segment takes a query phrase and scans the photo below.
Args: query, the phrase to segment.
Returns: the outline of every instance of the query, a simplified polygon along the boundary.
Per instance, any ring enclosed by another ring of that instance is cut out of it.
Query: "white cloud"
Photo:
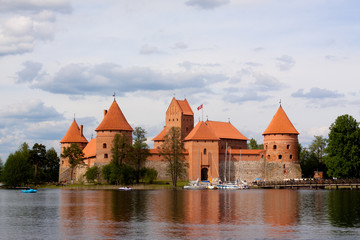
[[[226,5],[230,3],[230,0],[188,0],[188,1],[184,3],[189,6],[193,6],[198,7],[198,8],[207,10],[217,8],[221,6]]]
[[[143,45],[140,50],[139,53],[145,55],[157,54],[160,53],[159,49],[157,47],[148,45],[146,44],[147,45]]]
[[[283,55],[283,56],[277,58],[276,60],[278,61],[277,65],[280,70],[283,71],[287,71],[291,69],[295,65],[295,61],[293,57],[287,55]]]

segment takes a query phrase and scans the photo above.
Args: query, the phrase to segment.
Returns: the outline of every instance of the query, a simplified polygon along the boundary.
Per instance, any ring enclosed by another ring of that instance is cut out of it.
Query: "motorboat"
[[[37,190],[35,189],[30,189],[32,188],[28,189],[25,189],[21,190],[21,192],[26,193],[37,193]]]
[[[129,191],[133,189],[131,188],[126,186],[124,187],[119,187],[119,190],[122,191]]]
[[[198,190],[205,189],[207,188],[207,184],[201,184],[199,183],[199,179],[195,180],[197,181],[190,181],[189,185],[186,185],[182,188],[189,190]]]

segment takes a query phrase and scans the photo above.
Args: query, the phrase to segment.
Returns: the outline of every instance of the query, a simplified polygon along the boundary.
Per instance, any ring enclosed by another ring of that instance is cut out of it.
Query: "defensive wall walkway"
[[[338,180],[328,179],[322,180],[324,179],[311,179],[307,180],[297,180],[275,181],[263,181],[255,183],[259,188],[270,189],[326,189],[337,189],[341,188],[341,189],[345,188],[350,189],[360,189],[360,179],[344,179]]]

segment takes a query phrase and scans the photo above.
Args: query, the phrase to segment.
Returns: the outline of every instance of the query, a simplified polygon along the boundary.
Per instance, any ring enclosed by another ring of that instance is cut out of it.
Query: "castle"
[[[185,157],[188,167],[188,180],[211,180],[234,181],[239,179],[248,181],[261,180],[279,180],[295,178],[301,178],[301,171],[299,163],[298,142],[298,132],[287,116],[281,105],[278,109],[270,123],[263,133],[264,139],[264,149],[247,149],[247,143],[248,139],[229,122],[209,121],[199,121],[194,128],[194,114],[187,100],[178,100],[173,98],[165,114],[165,127],[154,139],[154,148],[150,150],[150,155],[145,162],[145,166],[155,168],[158,172],[158,179],[169,179],[166,173],[167,163],[160,154],[160,148],[164,141],[164,137],[171,127],[179,127],[184,141]],[[104,110],[104,118],[96,129],[96,137],[89,142],[83,135],[83,125],[79,127],[75,119],[61,141],[61,152],[72,143],[77,143],[85,155],[84,164],[76,167],[71,178],[70,166],[67,159],[61,158],[59,176],[59,181],[68,181],[72,178],[76,181],[82,181],[83,176],[88,168],[94,166],[102,166],[110,163],[112,156],[111,150],[113,137],[117,134],[122,133],[126,135],[131,143],[133,130],[127,121],[115,99],[108,110]]]

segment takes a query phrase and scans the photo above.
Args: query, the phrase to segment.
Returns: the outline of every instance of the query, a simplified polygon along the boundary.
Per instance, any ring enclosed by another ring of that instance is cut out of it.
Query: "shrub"
[[[96,178],[97,180],[100,174],[100,170],[99,167],[95,166],[94,166],[90,168],[89,168],[85,174],[85,176],[88,182],[95,182]]]

